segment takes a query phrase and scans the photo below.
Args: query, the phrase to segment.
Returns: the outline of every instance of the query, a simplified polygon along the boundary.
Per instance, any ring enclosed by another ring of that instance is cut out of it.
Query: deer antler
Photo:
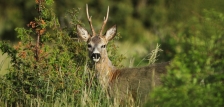
[[[109,6],[108,6],[106,18],[104,16],[104,21],[100,31],[100,36],[102,36],[102,33],[107,22],[109,13]]]
[[[92,36],[95,36],[96,34],[92,24],[91,16],[89,16],[88,7],[87,3],[86,5],[86,12],[89,23],[92,31]]]

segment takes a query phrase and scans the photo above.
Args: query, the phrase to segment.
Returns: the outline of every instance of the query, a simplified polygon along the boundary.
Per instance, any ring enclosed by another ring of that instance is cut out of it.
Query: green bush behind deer
[[[163,80],[165,84],[158,88],[154,90],[153,94],[150,98],[154,100],[148,102],[148,105],[152,106],[181,107],[209,107],[211,106],[216,107],[220,107],[224,106],[224,86],[224,52],[224,30],[223,32],[224,24],[224,14],[213,10],[203,10],[203,15],[196,14],[189,19],[185,22],[182,22],[172,27],[174,34],[170,33],[167,37],[167,42],[168,46],[175,47],[176,54],[169,69],[168,73]]]

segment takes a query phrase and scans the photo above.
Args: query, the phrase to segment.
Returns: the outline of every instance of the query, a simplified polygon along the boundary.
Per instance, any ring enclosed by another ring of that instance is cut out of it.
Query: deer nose
[[[92,57],[93,61],[98,62],[101,56],[99,53],[93,53],[91,57]]]

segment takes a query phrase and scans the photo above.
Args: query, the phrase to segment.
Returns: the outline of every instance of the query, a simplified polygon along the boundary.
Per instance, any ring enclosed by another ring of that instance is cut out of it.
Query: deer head
[[[88,33],[88,31],[84,28],[79,25],[77,25],[77,30],[79,38],[80,38],[87,43],[89,54],[90,58],[95,62],[99,62],[102,58],[107,57],[107,55],[106,46],[111,39],[116,35],[116,25],[107,30],[105,34],[102,34],[104,28],[107,22],[109,13],[109,5],[108,8],[106,18],[104,17],[103,25],[102,26],[100,30],[99,34],[96,34],[94,29],[92,25],[92,21],[90,15],[89,17],[88,9],[88,5],[86,5],[86,11],[87,17],[90,25],[91,31],[92,29],[92,34]]]

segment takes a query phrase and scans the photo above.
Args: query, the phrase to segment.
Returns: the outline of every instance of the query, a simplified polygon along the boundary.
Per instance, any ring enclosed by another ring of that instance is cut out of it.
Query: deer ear
[[[90,36],[87,30],[79,25],[76,26],[78,35],[82,40],[86,42],[90,37]]]
[[[117,28],[115,24],[114,26],[107,30],[106,34],[105,35],[106,40],[109,41],[115,37],[117,30]]]

